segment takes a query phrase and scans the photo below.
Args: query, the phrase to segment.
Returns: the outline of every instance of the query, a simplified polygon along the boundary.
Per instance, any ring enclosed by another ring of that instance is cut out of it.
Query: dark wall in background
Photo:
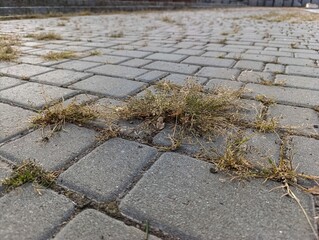
[[[0,0],[0,15],[40,14],[44,14],[58,12],[66,13],[80,11],[104,12],[113,11],[123,11],[146,10],[161,10],[159,9],[169,10],[187,8],[197,8],[220,7],[252,6],[283,7],[296,7],[305,6],[308,2],[319,3],[319,0],[134,0],[58,0]]]

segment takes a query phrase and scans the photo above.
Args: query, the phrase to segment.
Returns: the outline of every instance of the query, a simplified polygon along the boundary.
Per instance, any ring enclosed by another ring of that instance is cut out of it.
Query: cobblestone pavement
[[[167,128],[150,139],[143,139],[140,133],[128,130],[124,135],[100,143],[97,139],[99,123],[80,126],[70,124],[46,142],[41,141],[42,130],[31,129],[28,119],[44,106],[62,98],[66,101],[76,96],[78,101],[92,100],[101,105],[105,103],[120,104],[129,96],[134,96],[164,78],[181,85],[190,76],[196,76],[197,80],[209,88],[220,85],[234,89],[249,88],[244,97],[256,109],[267,111],[267,117],[279,117],[280,134],[266,134],[256,133],[250,144],[265,156],[278,160],[281,148],[294,154],[293,162],[302,173],[319,174],[318,106],[319,102],[319,41],[318,22],[296,22],[280,21],[275,22],[248,17],[257,14],[266,14],[274,9],[243,8],[239,9],[166,12],[152,12],[59,18],[4,21],[0,22],[1,33],[18,34],[22,38],[21,53],[18,62],[0,62],[0,180],[10,174],[12,166],[26,159],[34,159],[47,170],[61,170],[56,189],[40,189],[41,195],[29,184],[5,194],[0,185],[0,239],[145,239],[149,231],[148,239],[316,239],[301,209],[293,199],[282,196],[283,190],[270,190],[281,185],[277,183],[254,180],[248,182],[231,181],[227,175],[210,173],[211,164],[194,158],[197,147],[185,144],[176,152],[161,152],[157,146],[167,145]],[[295,190],[316,232],[318,217],[316,199],[311,195]],[[78,58],[59,61],[48,61],[40,57],[51,51],[57,52],[66,50],[74,51]],[[53,31],[62,35],[62,40],[40,41],[25,36],[28,34]],[[278,104],[267,107],[254,100],[259,93],[275,100]],[[256,117],[257,111],[250,111],[248,118],[252,121]],[[282,13],[293,10],[276,9]],[[90,54],[97,49],[101,55]]]

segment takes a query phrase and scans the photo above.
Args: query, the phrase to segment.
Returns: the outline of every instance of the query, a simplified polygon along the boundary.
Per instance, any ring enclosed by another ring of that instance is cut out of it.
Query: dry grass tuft
[[[49,32],[49,33],[32,34],[29,34],[25,37],[35,38],[33,39],[44,41],[57,40],[61,40],[62,38],[63,37],[59,34],[53,32]]]
[[[34,161],[30,160],[22,162],[23,163],[18,166],[17,166],[13,169],[13,173],[7,178],[3,180],[2,185],[5,187],[6,191],[10,191],[26,183],[35,183],[41,185],[45,187],[50,187],[55,181],[58,175],[58,172],[48,172],[44,170],[41,166],[37,165]]]
[[[318,15],[314,13],[298,12],[293,11],[293,12],[284,13],[272,11],[266,14],[260,15],[254,15],[247,17],[254,20],[262,20],[270,22],[287,22],[289,21],[295,23],[307,21],[317,21],[319,20],[319,16]]]
[[[19,51],[14,47],[20,44],[20,41],[18,37],[2,34],[0,34],[0,61],[12,61],[17,59],[19,55]]]
[[[227,172],[231,172],[232,176],[234,173],[236,177],[246,178],[251,176],[253,168],[253,164],[248,160],[247,160],[245,156],[246,154],[242,147],[249,139],[249,138],[238,135],[236,136],[232,136],[228,138],[226,142],[226,148],[224,154],[217,159],[213,160],[213,162],[220,171]]]
[[[59,103],[51,107],[47,108],[42,111],[36,116],[31,119],[31,122],[34,126],[44,128],[47,126],[53,126],[53,131],[57,131],[61,130],[63,126],[67,123],[71,123],[82,124],[89,122],[88,121],[96,119],[99,115],[97,110],[95,110],[92,106],[88,105],[84,105],[78,104],[74,101],[69,104],[65,106],[62,101]]]
[[[99,50],[93,50],[88,54],[91,56],[97,56],[102,55],[102,52]]]
[[[278,119],[273,117],[267,119],[266,112],[262,110],[257,115],[253,125],[257,130],[264,133],[271,132],[275,132],[278,126]]]
[[[172,24],[177,22],[172,18],[169,16],[162,16],[161,19],[161,21]]]
[[[290,185],[299,187],[304,190],[306,189],[298,183],[302,180],[307,180],[314,181],[319,180],[319,176],[313,176],[298,172],[297,168],[293,168],[292,159],[285,158],[283,152],[283,146],[281,149],[280,160],[276,162],[270,158],[268,160],[268,164],[264,165],[260,163],[253,162],[247,158],[246,149],[246,143],[251,139],[238,132],[236,135],[232,135],[228,136],[226,143],[226,148],[224,152],[220,157],[216,158],[211,158],[208,153],[204,158],[212,163],[216,166],[218,170],[225,172],[230,175],[234,178],[246,179],[253,178],[260,178],[277,182],[286,183]]]
[[[73,51],[68,51],[56,52],[50,51],[50,52],[42,56],[43,59],[50,61],[58,61],[58,60],[74,58],[77,56]]]
[[[265,106],[269,106],[275,104],[276,102],[274,99],[267,97],[263,95],[257,95],[255,98],[256,100],[262,102]]]
[[[116,32],[118,33],[113,33],[109,35],[109,37],[114,38],[120,38],[124,37],[124,33],[122,32]]]
[[[195,82],[189,82],[183,86],[176,85],[163,81],[156,85],[157,92],[153,93],[148,90],[143,97],[135,98],[131,98],[128,102],[126,106],[118,109],[119,118],[128,120],[133,119],[140,119],[144,120],[149,124],[156,127],[159,119],[164,123],[172,123],[177,124],[182,127],[185,131],[197,135],[204,136],[208,136],[212,134],[219,134],[234,126],[234,123],[238,122],[240,118],[239,110],[241,109],[240,102],[240,97],[242,94],[242,90],[234,91],[218,88],[206,92],[201,85]]]

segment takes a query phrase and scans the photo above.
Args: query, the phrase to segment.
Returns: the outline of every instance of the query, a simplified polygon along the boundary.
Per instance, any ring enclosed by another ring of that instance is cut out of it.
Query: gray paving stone
[[[302,107],[314,107],[318,105],[319,99],[319,91],[314,91],[303,89],[287,88],[283,87],[271,86],[266,86],[258,84],[250,84],[250,83],[246,85],[246,89],[251,92],[245,94],[251,97],[255,97],[259,95],[265,95],[266,97],[274,99],[278,103],[287,104]]]
[[[257,54],[248,54],[244,53],[240,55],[240,59],[249,60],[257,61],[270,62],[275,62],[277,58],[274,56],[265,55]]]
[[[184,55],[176,54],[171,53],[167,54],[168,53],[154,53],[154,54],[147,56],[146,59],[156,60],[172,62],[180,62],[188,56]]]
[[[148,60],[135,58],[130,60],[129,60],[125,62],[124,62],[120,64],[124,66],[135,67],[141,67],[152,62],[151,60]]]
[[[55,65],[53,66],[56,68],[68,69],[72,70],[81,71],[100,65],[100,63],[96,63],[87,61],[72,60],[70,61],[69,61]]]
[[[11,88],[6,90],[0,91],[0,99],[13,102],[19,105],[34,109],[34,107],[38,109],[50,104],[54,101],[60,100],[76,94],[76,91],[68,89],[51,86],[37,83],[29,82],[28,83]]]
[[[213,51],[215,52],[208,51],[206,52],[201,56],[204,57],[210,57],[221,58],[227,55],[226,54],[225,52],[219,52]]]
[[[143,58],[153,53],[149,52],[148,53],[146,49],[145,51],[141,49],[143,51],[127,50],[120,50],[112,51],[112,53],[110,54],[115,55],[128,57],[135,58]]]
[[[290,139],[288,146],[289,146],[289,151],[292,157],[293,168],[294,167],[298,167],[298,172],[305,173],[305,174],[317,176],[318,175],[319,167],[319,140],[314,139],[305,137],[297,136],[292,136]]]
[[[198,76],[212,78],[212,77],[217,78],[228,79],[232,80],[236,78],[239,75],[240,71],[241,70],[225,68],[209,67],[203,67],[197,74]]]
[[[318,134],[319,130],[319,119],[318,115],[314,110],[306,108],[295,107],[291,106],[279,105],[273,105],[275,106],[270,106],[268,112],[268,116],[276,118],[279,122],[279,126],[283,128],[290,129],[296,132],[306,134]]]
[[[269,159],[276,163],[280,162],[279,161],[281,140],[278,135],[273,133],[260,133],[256,131],[248,130],[244,134],[249,140],[242,146],[245,153],[246,158],[250,161],[255,164],[259,167],[270,167]]]
[[[26,135],[26,136],[10,142],[0,147],[0,156],[2,156],[8,160],[15,163],[20,163],[24,160],[29,159],[33,159],[40,164],[47,170],[55,170],[60,169],[73,160],[78,155],[92,146],[96,139],[96,132],[92,130],[70,124],[64,127],[63,131],[57,132],[50,137],[48,141],[44,141],[41,139],[51,133],[48,131],[44,131],[44,135],[41,129],[35,131]]]
[[[30,125],[29,120],[35,113],[32,112],[21,108],[1,103],[0,104],[1,113],[0,116],[0,142],[1,142],[22,132],[23,131],[28,129]]]
[[[264,66],[265,65],[261,62],[246,60],[239,60],[234,67],[235,68],[245,69],[250,70],[255,70],[259,71],[263,70]]]
[[[269,182],[263,183],[257,180],[244,184],[234,181],[220,180],[228,177],[218,174],[211,174],[209,170],[212,165],[188,157],[172,153],[165,153],[160,158],[121,202],[120,209],[126,216],[141,221],[150,220],[150,224],[183,239],[243,239],[257,238],[268,239],[313,239],[312,232],[301,210],[297,208],[293,199],[280,197],[283,192],[269,190],[279,185]],[[298,193],[299,199],[310,215],[314,216],[312,201],[309,195]]]
[[[212,157],[217,157],[221,156],[224,152],[225,148],[225,138],[222,136],[213,136],[211,142],[203,138],[197,138],[187,137],[182,139],[181,146],[175,150],[178,152],[192,155],[202,153],[210,149],[213,149],[212,154],[211,152]],[[176,133],[174,135],[174,126],[168,126],[166,127],[153,137],[153,144],[160,147],[172,147],[172,143],[171,139]]]
[[[319,60],[319,56],[316,52],[316,54],[302,53],[295,53],[295,57],[298,58],[304,58],[308,59]]]
[[[147,71],[142,69],[129,67],[116,65],[111,65],[107,64],[105,65],[89,69],[88,72],[92,72],[98,74],[106,75],[111,76],[124,78],[133,79],[141,75],[146,73]]]
[[[174,48],[166,47],[148,46],[145,46],[147,47],[143,47],[138,50],[149,52],[155,52],[166,53],[170,53],[178,49]]]
[[[239,90],[243,85],[243,83],[236,81],[227,80],[219,79],[212,79],[208,81],[208,82],[205,86],[206,88],[211,89],[220,88],[218,87],[234,90]]]
[[[278,59],[278,63],[282,64],[291,65],[309,66],[310,66],[314,67],[315,65],[314,61],[310,59],[291,58],[289,57],[279,57]]]
[[[161,61],[156,61],[154,62],[143,67],[143,68],[148,69],[164,71],[176,73],[187,74],[192,74],[196,72],[199,68],[198,66],[191,65],[179,63],[173,63]]]
[[[215,49],[219,51],[230,52],[242,53],[246,51],[247,50],[243,48],[239,48],[240,47],[236,46],[237,48],[234,47],[224,46],[218,49]],[[208,46],[207,50],[213,50],[213,48],[209,47]]]
[[[8,164],[4,162],[1,161],[1,158],[0,161],[0,194],[4,189],[2,185],[2,181],[6,178],[9,177],[12,172],[12,170]]]
[[[319,77],[319,68],[310,67],[298,66],[287,66],[286,69],[286,74],[299,75],[301,75],[313,77]]]
[[[135,93],[144,87],[145,85],[144,83],[128,80],[120,78],[116,78],[96,75],[81,81],[70,86],[70,87],[100,94],[116,97],[123,98],[127,97],[127,96]],[[1,93],[0,96],[1,98]]]
[[[157,152],[156,149],[134,142],[117,138],[109,140],[91,152],[59,176],[58,182],[66,187],[84,194],[99,201],[106,201],[114,199],[126,189],[130,185],[133,178],[140,173],[143,167],[154,158]],[[82,177],[79,178],[79,173]]]
[[[0,62],[0,68],[5,68],[13,66],[18,65],[17,63],[9,62]]]
[[[248,122],[246,123],[251,123],[255,121],[258,114],[262,111],[263,107],[263,104],[260,102],[253,100],[245,99],[241,99],[241,103],[242,111],[239,113],[242,113],[243,122],[244,121]]]
[[[53,234],[63,222],[67,220],[72,214],[74,210],[74,205],[71,200],[50,190],[40,189],[41,195],[30,185],[28,185],[11,192],[0,199],[0,207],[1,211],[0,224],[2,226],[0,229],[0,238],[3,239],[13,240],[26,239],[50,239]]]
[[[125,61],[129,59],[130,58],[117,56],[107,55],[98,55],[94,56],[90,56],[85,58],[83,58],[80,60],[96,62],[101,63],[113,64],[117,64]]]
[[[146,82],[151,82],[156,81],[168,75],[168,73],[161,71],[153,70],[155,71],[150,71],[136,78],[136,80]]]
[[[0,69],[0,73],[15,77],[26,78],[28,78],[32,76],[50,71],[52,68],[45,67],[32,65],[26,64],[18,64],[20,65],[16,65]]]
[[[293,53],[287,52],[272,51],[268,51],[252,50],[247,50],[246,53],[251,54],[256,54],[265,55],[276,56],[281,57],[279,56],[286,57],[293,57]]]
[[[207,82],[207,78],[192,76],[181,74],[170,74],[163,79],[169,81],[174,84],[183,85],[188,81],[195,81],[201,84],[205,84],[203,83]]]
[[[39,64],[47,61],[38,56],[30,55],[25,55],[20,57],[19,58],[19,63],[34,64]]]
[[[87,209],[89,210],[85,210],[79,214],[69,223],[60,231],[54,239],[57,240],[71,240],[75,239],[80,240],[112,239],[113,240],[140,240],[145,238],[146,234],[140,230],[136,228],[125,225],[124,223],[110,217],[95,210]],[[151,235],[149,237],[150,240],[154,240],[159,239]]]
[[[204,57],[192,56],[184,60],[183,63],[193,64],[196,65],[206,66],[225,67],[229,67],[233,66],[235,62],[234,60],[217,58],[208,57]]]
[[[274,64],[268,63],[270,64],[266,64],[264,71],[267,72],[279,73],[283,73],[285,70],[285,66],[278,64]]]
[[[85,105],[90,103],[98,99],[98,97],[93,95],[87,94],[79,94],[69,99],[65,100],[62,102],[63,106],[66,106],[72,103],[75,103],[81,105]]]
[[[275,83],[279,84],[283,84],[284,86],[288,86],[292,87],[309,89],[314,90],[319,90],[318,78],[312,77],[307,77],[291,75],[285,75],[277,74],[275,79]]]
[[[200,55],[206,52],[202,50],[188,49],[180,49],[176,51],[175,50],[174,54],[191,55]]]
[[[246,82],[261,83],[264,81],[268,81],[273,82],[274,77],[272,73],[264,72],[248,71],[244,71],[239,75],[238,79],[239,81]]]
[[[93,74],[87,73],[78,72],[67,70],[55,70],[50,72],[42,74],[36,76],[31,78],[33,80],[42,83],[46,83],[53,84],[59,86],[63,86],[71,84],[81,80],[87,78]]]
[[[15,78],[7,77],[0,77],[0,90],[1,90],[15,86],[20,85],[20,84],[25,83],[25,82]]]

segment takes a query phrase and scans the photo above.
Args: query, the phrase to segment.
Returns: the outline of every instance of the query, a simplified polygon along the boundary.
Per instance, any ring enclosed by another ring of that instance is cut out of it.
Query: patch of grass
[[[122,32],[116,32],[118,33],[113,33],[109,35],[111,38],[120,38],[124,37],[124,33]]]
[[[254,20],[262,20],[270,22],[285,22],[289,21],[295,23],[306,21],[317,21],[319,20],[319,16],[317,14],[313,13],[309,13],[303,12],[304,13],[293,11],[287,12],[285,13],[272,11],[266,14],[260,15],[254,15],[247,17]]]
[[[35,183],[41,185],[45,187],[50,187],[55,181],[58,175],[58,172],[49,172],[45,171],[42,167],[36,164],[35,161],[29,160],[28,161],[24,161],[19,165],[15,167],[14,168],[12,173],[9,177],[4,179],[2,183],[3,186],[5,187],[6,191],[10,191],[26,183]]]
[[[73,51],[69,51],[55,52],[52,51],[42,56],[43,59],[50,61],[56,61],[64,59],[68,59],[76,57],[76,55]]]
[[[19,51],[17,50],[16,46],[20,44],[20,40],[17,37],[9,35],[4,34],[0,34],[0,61],[12,61],[17,59],[19,55]]]
[[[49,33],[30,34],[26,35],[26,37],[34,38],[34,39],[42,41],[59,40],[63,39],[61,38],[63,37],[59,34],[53,32],[49,32]]]
[[[266,97],[265,95],[257,95],[255,98],[256,100],[262,102],[265,106],[269,106],[275,104],[276,102],[274,99]]]
[[[180,125],[187,132],[191,132],[196,135],[206,136],[223,132],[227,129],[233,127],[235,122],[239,121],[240,116],[239,112],[240,107],[240,97],[242,94],[242,90],[234,91],[218,88],[208,91],[204,90],[203,86],[195,82],[189,82],[183,86],[176,85],[163,81],[156,85],[157,92],[153,93],[149,91],[142,97],[131,98],[124,107],[119,108],[117,112],[119,118],[128,120],[133,119],[142,119],[152,126],[155,126],[161,118],[163,123],[172,123]]]
[[[169,16],[162,16],[161,19],[161,21],[172,24],[176,22],[174,19]]]
[[[218,41],[216,42],[220,44],[225,44],[227,42],[227,38],[223,38],[225,39],[222,39]]]
[[[287,183],[291,185],[303,188],[302,186],[297,184],[302,180],[310,180],[312,181],[319,180],[319,176],[315,176],[309,175],[303,173],[299,173],[296,168],[293,167],[292,160],[285,157],[284,158],[283,147],[281,147],[281,152],[279,161],[277,162],[270,158],[268,160],[268,164],[264,165],[260,163],[253,162],[247,158],[245,145],[251,138],[246,136],[240,133],[235,134],[237,135],[231,135],[227,138],[225,151],[220,157],[216,158],[211,158],[207,154],[207,160],[211,162],[216,166],[218,170],[225,172],[229,174],[235,178],[247,179],[252,178],[261,178],[267,180],[271,180],[277,182]]]
[[[257,116],[253,124],[254,127],[259,131],[264,133],[269,132],[275,132],[278,126],[278,119],[273,117],[269,118],[266,117],[266,115],[265,111],[261,110],[257,115]]]
[[[66,26],[66,23],[64,22],[61,22],[57,23],[57,26]]]
[[[98,50],[93,50],[90,52],[90,56],[97,56],[102,54],[102,52]]]
[[[74,101],[69,104],[65,106],[63,102],[61,102],[51,107],[47,108],[42,111],[37,115],[31,119],[31,123],[36,127],[44,128],[47,126],[52,126],[53,132],[61,130],[63,126],[67,123],[71,123],[82,124],[89,122],[88,121],[96,119],[99,115],[97,110],[95,110],[92,106],[88,105],[84,105],[78,104]]]
[[[271,80],[267,80],[262,78],[257,82],[260,84],[268,86],[272,86],[273,85],[273,81]]]

